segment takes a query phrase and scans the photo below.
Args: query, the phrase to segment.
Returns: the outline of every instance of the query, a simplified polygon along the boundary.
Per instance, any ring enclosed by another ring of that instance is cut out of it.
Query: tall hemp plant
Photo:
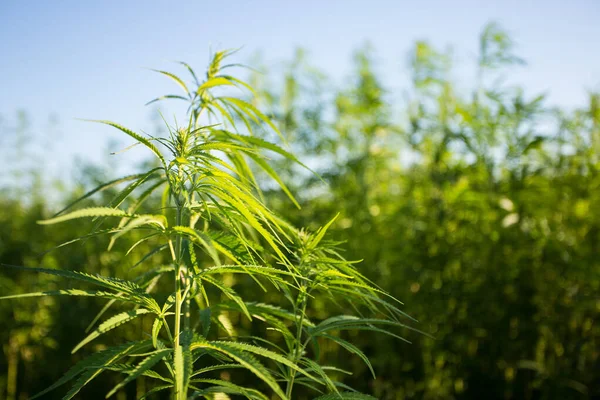
[[[137,340],[98,351],[74,365],[63,377],[32,398],[39,398],[70,381],[75,381],[63,399],[72,399],[88,383],[105,371],[120,373],[125,377],[105,395],[109,398],[140,376],[155,382],[141,398],[151,398],[156,392],[171,391],[174,400],[239,396],[249,399],[291,399],[298,385],[318,399],[372,399],[367,395],[360,394],[333,378],[350,372],[321,364],[320,344],[330,340],[363,360],[374,375],[369,359],[359,348],[341,337],[344,330],[367,330],[400,337],[388,329],[407,327],[402,321],[408,317],[397,307],[397,302],[370,282],[339,254],[338,244],[325,239],[326,230],[335,220],[313,233],[296,229],[265,206],[253,171],[261,170],[277,182],[294,204],[298,205],[263,153],[274,153],[300,163],[289,151],[252,135],[256,129],[265,128],[279,132],[273,122],[252,104],[242,98],[225,96],[232,87],[253,94],[253,88],[225,71],[237,64],[222,65],[231,50],[214,53],[204,81],[200,81],[190,65],[181,63],[191,75],[191,85],[172,73],[157,71],[175,81],[184,91],[184,95],[167,95],[154,100],[179,99],[189,103],[186,126],[169,127],[168,137],[143,136],[113,122],[95,121],[118,129],[155,155],[157,166],[145,172],[110,181],[92,190],[51,218],[39,223],[45,225],[83,218],[94,220],[92,233],[73,242],[97,235],[111,235],[109,248],[122,236],[135,231],[145,234],[132,248],[146,241],[156,244],[152,250],[134,264],[141,274],[130,280],[65,270],[7,265],[2,267],[54,275],[87,284],[98,289],[66,289],[6,296],[2,299],[61,295],[97,297],[109,301],[93,322],[94,329],[74,348],[74,353],[121,325],[143,318],[152,318],[151,328]],[[227,282],[233,274],[252,278],[259,289],[276,291],[277,304],[252,301],[239,295]],[[265,325],[274,333],[260,337],[237,337],[228,317],[232,312]],[[107,206],[70,210],[81,201],[101,191],[124,183],[128,184]],[[330,300],[332,309],[351,309],[354,315],[338,315],[318,322],[309,316],[310,302]],[[156,192],[162,193],[161,207],[151,214],[139,212]],[[232,372],[241,369],[255,377],[251,386],[236,383]],[[95,325],[116,302],[131,307]],[[168,252],[172,261],[167,265],[153,265],[152,257],[159,252]],[[172,285],[172,293],[165,299],[155,288]],[[111,229],[101,226],[108,220],[118,221]]]

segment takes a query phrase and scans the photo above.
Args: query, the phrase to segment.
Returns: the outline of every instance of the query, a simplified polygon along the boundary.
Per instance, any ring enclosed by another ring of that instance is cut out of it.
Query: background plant
[[[599,282],[596,239],[598,225],[593,208],[597,178],[598,93],[590,93],[588,106],[569,111],[547,106],[544,95],[528,95],[523,88],[506,83],[512,70],[524,63],[515,53],[514,42],[497,24],[489,24],[481,33],[474,85],[467,89],[453,81],[452,53],[440,51],[427,42],[417,42],[408,57],[412,73],[412,88],[400,107],[393,99],[394,94],[378,76],[369,47],[356,52],[354,75],[343,88],[332,91],[303,57],[292,62],[278,91],[271,90],[273,82],[264,83],[272,112],[289,130],[296,154],[314,154],[328,188],[310,177],[297,185],[311,194],[292,220],[305,226],[325,218],[334,208],[342,213],[334,228],[337,236],[348,240],[348,256],[364,258],[365,274],[400,299],[410,299],[411,312],[437,340],[420,337],[409,348],[398,348],[399,343],[383,339],[373,346],[368,335],[356,338],[380,372],[377,379],[358,388],[373,387],[378,398],[593,398],[598,395],[598,331],[593,327],[599,311],[596,293]],[[306,99],[323,99],[321,105]]]

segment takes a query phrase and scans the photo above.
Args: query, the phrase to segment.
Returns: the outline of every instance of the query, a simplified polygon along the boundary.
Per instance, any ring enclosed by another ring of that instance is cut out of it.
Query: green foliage
[[[547,106],[544,95],[528,95],[522,88],[509,86],[500,79],[523,61],[515,55],[515,42],[496,24],[491,24],[482,31],[473,87],[453,82],[452,55],[424,42],[417,43],[409,56],[413,87],[400,106],[388,100],[396,97],[377,76],[370,49],[358,53],[355,72],[341,89],[315,91],[314,86],[299,85],[315,78],[314,67],[293,70],[294,85],[288,84],[290,71],[284,71],[284,83],[275,91],[270,81],[261,88],[274,115],[294,117],[287,135],[296,155],[312,155],[329,187],[310,177],[297,181],[293,189],[309,193],[300,203],[303,209],[292,214],[282,202],[282,193],[273,190],[269,198],[275,210],[288,210],[286,216],[297,224],[309,226],[325,222],[332,213],[340,212],[340,216],[330,229],[347,242],[348,258],[363,258],[361,273],[396,297],[409,300],[411,314],[421,322],[421,329],[435,337],[417,336],[410,347],[382,336],[375,344],[369,334],[347,335],[370,359],[378,378],[369,380],[369,366],[351,365],[355,375],[343,381],[357,383],[356,373],[365,383],[354,386],[384,399],[411,398],[598,398],[599,331],[593,322],[599,317],[597,294],[600,282],[597,245],[600,222],[597,218],[598,152],[598,94],[591,93],[588,105],[569,112]],[[334,98],[321,106],[321,116],[315,121],[308,99]],[[289,163],[281,163],[281,169],[295,170]],[[341,361],[344,353],[329,349]],[[311,136],[313,143],[294,139]],[[325,307],[318,314],[329,316]]]
[[[267,207],[255,175],[256,170],[264,172],[276,182],[297,207],[297,202],[262,152],[269,151],[301,165],[294,155],[279,146],[251,135],[260,128],[269,129],[281,135],[274,123],[254,105],[244,99],[223,95],[218,91],[230,85],[253,92],[246,82],[222,73],[221,63],[231,52],[217,52],[209,66],[206,81],[199,82],[193,70],[185,64],[194,81],[191,86],[172,73],[158,70],[184,88],[185,96],[165,96],[189,101],[189,119],[186,127],[168,126],[168,137],[143,136],[111,121],[96,121],[117,129],[147,148],[159,165],[144,172],[104,183],[85,193],[51,218],[39,221],[43,226],[89,218],[94,222],[91,233],[69,240],[67,244],[110,235],[108,251],[119,249],[119,244],[128,237],[133,237],[110,263],[123,263],[127,254],[140,253],[141,257],[132,267],[138,275],[127,279],[57,268],[27,267],[2,264],[5,269],[48,274],[99,287],[105,291],[77,289],[48,290],[6,296],[2,299],[62,295],[110,299],[88,327],[89,334],[73,347],[72,354],[99,341],[109,342],[116,331],[129,327],[135,338],[148,340],[112,345],[79,362],[60,379],[36,396],[43,396],[69,381],[75,380],[64,399],[72,398],[106,370],[126,375],[106,395],[107,399],[125,390],[130,382],[147,379],[147,389],[136,391],[136,397],[147,398],[169,388],[173,399],[203,398],[210,399],[229,394],[254,399],[270,398],[273,394],[282,399],[291,399],[294,388],[300,384],[313,388],[313,395],[332,393],[344,399],[338,388],[349,389],[331,375],[343,370],[320,364],[318,339],[348,329],[372,331],[401,337],[382,328],[407,327],[398,321],[405,316],[384,298],[390,296],[366,280],[324,237],[330,223],[311,234],[294,227]],[[313,322],[306,315],[307,308],[316,293],[349,303],[362,317],[344,315]],[[240,337],[230,319],[236,314],[261,322],[278,332],[277,336]],[[248,278],[266,293],[268,284],[280,295],[273,304],[256,303],[261,297],[237,293],[230,282],[235,277]],[[92,196],[112,189],[116,191],[103,206],[91,205],[70,212],[72,207],[89,200]],[[238,384],[227,370],[244,370],[259,380],[249,383],[243,374]],[[92,328],[112,306],[120,303],[130,305]],[[367,357],[349,342],[340,342],[370,365]],[[171,256],[156,263],[155,256],[164,250]],[[101,227],[115,218],[120,220],[111,228]],[[162,193],[160,207],[154,194]],[[239,123],[247,130],[244,134],[238,130]],[[309,354],[309,346],[314,346],[314,356]],[[221,338],[222,331],[230,337]]]
[[[40,398],[62,398],[71,382],[70,397],[99,398],[132,374],[147,357],[164,357],[115,393],[122,398],[166,398],[187,388],[189,398],[273,398],[278,389],[292,399],[373,398],[353,392],[352,388],[380,399],[590,399],[598,397],[600,332],[598,327],[600,278],[599,237],[600,95],[590,92],[589,103],[571,111],[548,106],[546,99],[499,80],[524,62],[515,53],[515,42],[495,23],[483,29],[472,87],[454,80],[453,54],[419,41],[408,57],[413,85],[404,98],[378,75],[372,48],[362,49],[355,58],[356,70],[338,89],[299,50],[278,79],[275,73],[249,76],[253,89],[224,71],[223,53],[217,54],[204,81],[186,64],[181,64],[189,80],[165,74],[184,93],[161,97],[190,103],[190,121],[162,136],[141,136],[160,151],[165,164],[146,146],[154,160],[140,172],[113,181],[98,177],[98,169],[87,168],[74,192],[53,192],[78,210],[106,207],[124,215],[90,215],[91,226],[75,219],[39,227],[37,219],[68,216],[72,208],[60,211],[33,180],[23,180],[27,186],[0,192],[0,262],[21,268],[0,268],[1,296],[32,298],[0,301],[1,340],[5,357],[0,357],[0,397],[14,400],[50,387]],[[150,311],[96,338],[73,355],[68,353],[88,334],[115,315],[145,309]],[[387,293],[406,301],[416,324]],[[241,107],[222,101],[244,92]],[[173,334],[179,293],[180,335]],[[283,139],[262,118],[272,118]],[[321,177],[307,170],[298,159],[311,166]],[[426,335],[409,332],[417,326]]]

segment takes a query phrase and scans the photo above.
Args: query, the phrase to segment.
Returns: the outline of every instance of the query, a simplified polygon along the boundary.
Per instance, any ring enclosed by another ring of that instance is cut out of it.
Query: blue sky
[[[406,84],[406,54],[416,39],[425,39],[440,47],[453,45],[458,63],[469,63],[475,58],[478,34],[487,21],[497,21],[512,34],[518,44],[518,53],[526,58],[529,65],[511,77],[524,84],[530,93],[550,92],[550,103],[571,107],[584,102],[586,90],[600,88],[600,23],[600,0],[557,1],[465,1],[399,1],[308,0],[298,1],[168,1],[44,1],[2,0],[0,6],[0,114],[10,120],[17,109],[24,109],[34,116],[35,131],[44,136],[44,123],[50,114],[59,115],[61,135],[45,156],[49,169],[58,169],[75,155],[97,161],[105,158],[107,140],[122,137],[108,128],[74,120],[78,118],[110,119],[134,129],[149,129],[152,109],[143,106],[149,99],[172,91],[171,83],[141,67],[174,68],[169,60],[184,60],[202,70],[211,47],[217,49],[244,46],[239,60],[246,61],[259,50],[270,65],[289,59],[298,45],[308,49],[311,61],[341,84],[350,72],[352,51],[367,41],[371,42],[377,51],[378,68],[395,88]]]

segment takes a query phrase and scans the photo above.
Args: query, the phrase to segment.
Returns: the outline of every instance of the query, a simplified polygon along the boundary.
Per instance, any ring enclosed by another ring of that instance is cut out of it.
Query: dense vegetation
[[[330,237],[346,241],[341,246],[347,260],[362,260],[357,270],[407,305],[402,308],[421,322],[414,325],[435,338],[411,331],[401,332],[412,344],[369,332],[341,332],[339,337],[357,345],[371,360],[376,378],[361,359],[334,342],[321,342],[318,360],[353,371],[353,375],[334,374],[337,379],[381,399],[422,398],[514,398],[537,399],[593,398],[600,397],[600,296],[600,207],[600,96],[590,92],[588,106],[573,111],[548,107],[543,97],[503,83],[497,77],[506,76],[522,62],[514,53],[512,41],[494,24],[483,31],[474,86],[453,82],[451,57],[420,41],[411,53],[412,90],[400,103],[376,74],[369,49],[356,53],[354,77],[341,88],[329,88],[327,78],[310,66],[300,53],[278,81],[269,74],[253,76],[253,85],[260,88],[259,103],[276,122],[292,152],[318,172],[324,182],[290,160],[276,157],[270,161],[302,208],[294,208],[285,192],[273,186],[268,172],[255,171],[268,206],[296,226],[306,226],[315,231],[341,212],[329,229]],[[81,356],[67,356],[104,302],[91,298],[0,301],[1,340],[5,357],[0,360],[0,394],[10,400],[33,394],[50,385]],[[54,267],[125,277],[133,264],[153,248],[137,246],[128,265],[119,262],[136,237],[125,237],[106,252],[109,239],[95,237],[43,255],[51,247],[89,233],[90,228],[77,221],[41,227],[35,222],[59,210],[34,178],[25,187],[17,182],[2,191],[0,218],[0,263]],[[3,270],[0,276],[2,293],[28,292],[61,287],[55,278]],[[225,282],[244,298],[258,295],[263,302],[276,301],[277,293],[257,291],[257,283],[227,276]],[[118,328],[102,345],[137,339],[147,326],[135,324]],[[101,396],[122,379],[106,373],[90,385],[83,398]],[[317,297],[305,314],[322,321],[342,310]],[[241,335],[268,335],[261,327],[231,313],[231,327]],[[73,194],[62,192],[66,204],[101,181],[91,168]],[[143,394],[153,384],[146,376],[116,395],[123,399]],[[119,193],[111,188],[86,201],[86,206],[106,205]],[[168,262],[168,253],[155,257],[154,262]],[[265,139],[282,140],[264,130]],[[293,398],[311,398],[299,390]],[[60,393],[49,393],[46,398],[62,398]]]

